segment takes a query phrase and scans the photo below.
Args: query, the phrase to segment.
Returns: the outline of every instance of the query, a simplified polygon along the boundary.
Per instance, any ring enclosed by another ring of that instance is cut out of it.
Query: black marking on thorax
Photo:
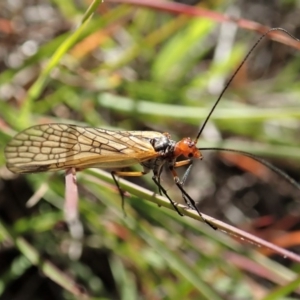
[[[150,142],[155,150],[157,152],[158,152],[164,157],[172,156],[173,154],[176,142],[172,140],[171,140],[166,136],[161,137],[155,138],[150,140]]]
[[[171,140],[166,136],[162,136],[164,137],[160,137],[154,138],[149,141],[153,147],[155,151],[159,153],[160,155],[156,158],[148,160],[143,162],[142,165],[148,169],[153,170],[155,174],[167,161],[173,160],[174,150],[176,143],[175,141]]]

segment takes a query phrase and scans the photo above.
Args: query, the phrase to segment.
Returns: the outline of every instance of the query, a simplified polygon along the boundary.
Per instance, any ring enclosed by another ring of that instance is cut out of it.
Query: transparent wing
[[[16,173],[24,173],[41,172],[50,170],[54,171],[73,167],[80,169],[95,167],[106,168],[115,168],[129,166],[155,157],[159,155],[154,149],[149,141],[151,138],[163,136],[160,132],[126,131],[111,131],[103,129],[64,124],[45,124],[31,127],[17,134],[8,144],[5,149],[5,153],[8,169]]]

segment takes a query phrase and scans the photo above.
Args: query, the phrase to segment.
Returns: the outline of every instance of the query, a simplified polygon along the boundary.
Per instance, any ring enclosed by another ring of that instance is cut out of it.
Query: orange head
[[[187,158],[197,158],[202,159],[202,155],[200,151],[196,146],[195,142],[190,139],[192,138],[185,138],[180,141],[176,143],[175,147],[174,152],[175,157],[182,155]]]

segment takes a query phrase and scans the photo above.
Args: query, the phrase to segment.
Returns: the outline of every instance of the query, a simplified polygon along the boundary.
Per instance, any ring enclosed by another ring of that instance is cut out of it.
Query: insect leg
[[[186,170],[180,183],[183,188],[183,186],[184,184],[191,170],[191,169],[193,162],[192,160],[188,159],[186,160],[180,161],[175,163],[174,166],[174,168],[183,167],[181,166],[189,165],[187,170]],[[182,193],[182,197],[189,208],[194,208],[193,204],[188,200],[186,196]]]
[[[167,193],[167,192],[160,183],[160,178],[161,172],[160,172],[157,174],[154,173],[154,174],[152,178],[152,179],[154,182],[158,187],[160,192],[161,192],[165,195],[172,205],[177,212],[180,216],[184,216],[183,215],[178,209],[175,202],[171,199]]]
[[[118,190],[121,197],[122,203],[122,208],[124,212],[124,194],[119,184],[116,176],[123,177],[137,177],[142,176],[148,173],[149,173],[150,170],[144,167],[144,170],[142,171],[127,171],[129,172],[123,171],[112,171],[111,174],[114,181],[116,185]]]
[[[129,171],[128,172],[122,171],[115,171],[111,172],[111,174],[120,194],[122,199],[122,209],[124,209],[124,195],[122,190],[119,184],[116,176],[125,177],[135,177],[142,176],[148,173],[150,169],[144,168],[144,171],[135,172]],[[158,168],[160,169],[156,172],[154,172],[152,179],[154,182],[158,187],[160,192],[162,192],[168,199],[172,205],[179,215],[183,216],[183,215],[178,209],[175,202],[170,198],[167,192],[163,187],[160,182],[160,177],[162,168]],[[202,215],[197,208],[194,201],[184,190],[181,186],[177,174],[176,175],[178,179],[178,184],[175,180],[176,186],[180,185],[179,189],[182,191],[183,198],[185,199],[186,203],[191,203],[192,208],[194,208],[202,218],[203,218],[204,222],[208,223],[202,216]],[[188,163],[180,164],[183,162],[179,162],[179,167]],[[187,197],[188,201],[187,201],[185,197]],[[209,225],[212,227],[211,223]]]
[[[193,165],[193,161],[191,160],[189,160],[189,164],[187,169],[184,174],[182,178],[181,183],[182,187],[184,185],[187,178],[190,172]],[[174,167],[176,168],[181,166],[182,165],[178,166],[177,164],[177,162]]]
[[[115,171],[111,172],[111,174],[117,187],[122,199],[122,208],[124,211],[124,195],[122,190],[119,184],[116,176],[125,177],[131,177],[136,176],[134,177],[142,176],[146,174],[150,171],[149,169],[144,167],[144,171],[134,172],[130,172],[132,171],[127,172],[119,171]],[[158,172],[154,172],[154,174],[152,178],[154,182],[158,187],[161,192],[166,196],[171,203],[172,205],[179,215],[183,216],[180,212],[176,206],[176,203],[168,196],[167,191],[163,188],[158,179],[161,174],[161,168],[159,168]]]
[[[156,178],[159,184],[158,186],[157,184],[159,193],[161,195],[163,194],[161,188],[161,176],[163,169],[163,165],[161,165],[158,172],[157,173]]]
[[[187,178],[190,172],[193,165],[192,160],[191,162],[184,174],[181,181],[181,185],[183,188],[183,184],[184,185]],[[186,203],[189,205],[191,203],[189,203],[183,193],[182,196]]]
[[[190,160],[186,160],[175,163],[171,162],[170,161],[169,168],[170,171],[173,175],[174,181],[176,185],[182,193],[184,199],[187,203],[189,205],[188,203],[190,203],[191,207],[195,210],[197,211],[198,215],[202,218],[203,222],[204,222],[209,225],[209,226],[215,230],[217,230],[217,228],[205,219],[202,214],[198,209],[195,202],[184,189],[183,186],[185,180],[188,174],[185,173],[183,177],[185,177],[183,179],[184,181],[180,182],[179,178],[174,168],[174,167],[178,167],[186,165],[191,163]],[[185,200],[189,199],[188,200],[188,201]]]

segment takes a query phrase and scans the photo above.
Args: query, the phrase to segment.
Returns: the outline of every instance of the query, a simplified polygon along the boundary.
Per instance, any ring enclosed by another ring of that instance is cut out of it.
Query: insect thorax
[[[155,151],[159,153],[159,156],[153,159],[148,160],[143,162],[142,165],[146,168],[152,170],[153,170],[155,174],[159,168],[162,167],[163,164],[168,161],[173,161],[174,157],[174,151],[176,143],[175,141],[171,140],[167,134],[162,136],[153,138],[149,141],[153,147]]]
[[[167,157],[173,154],[176,143],[176,142],[170,139],[167,135],[163,135],[163,136],[151,139],[150,142],[157,153],[158,151],[162,157]]]

